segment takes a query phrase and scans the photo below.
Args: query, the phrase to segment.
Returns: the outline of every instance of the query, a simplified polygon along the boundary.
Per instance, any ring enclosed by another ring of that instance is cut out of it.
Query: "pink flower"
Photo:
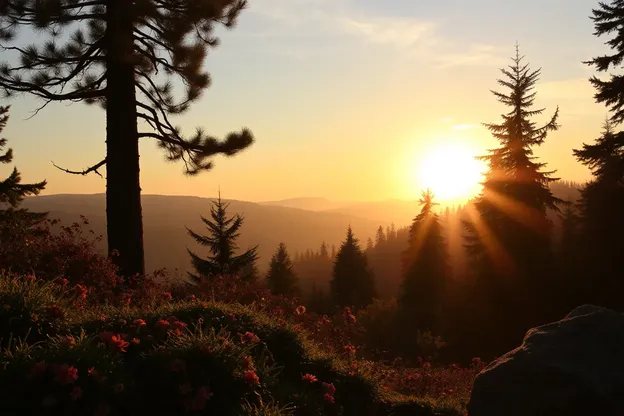
[[[308,373],[301,377],[304,382],[310,383],[314,383],[318,381],[318,379],[317,377],[313,375]]]
[[[330,394],[326,393],[325,395],[324,393],[324,400],[328,402],[333,404],[335,400],[334,398],[335,397]]]
[[[162,320],[158,320],[156,324],[156,327],[161,328],[166,328],[170,326],[170,325],[169,321],[161,319]]]
[[[336,389],[333,383],[327,383],[323,382],[322,384],[329,394],[333,396],[336,392]]]
[[[260,383],[260,382],[259,378],[254,370],[250,369],[251,370],[246,370],[243,374],[243,378],[244,382],[250,386],[254,386]]]

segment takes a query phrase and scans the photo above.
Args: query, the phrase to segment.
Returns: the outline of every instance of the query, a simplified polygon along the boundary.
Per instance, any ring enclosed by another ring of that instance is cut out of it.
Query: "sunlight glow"
[[[485,164],[475,159],[475,154],[470,148],[459,143],[455,143],[437,147],[426,153],[422,159],[417,165],[416,179],[422,188],[432,190],[438,202],[464,202],[478,194],[481,188],[481,183],[485,169]]]

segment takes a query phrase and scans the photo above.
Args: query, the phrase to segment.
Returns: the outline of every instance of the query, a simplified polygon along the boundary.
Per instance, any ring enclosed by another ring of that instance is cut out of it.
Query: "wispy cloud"
[[[330,33],[338,38],[343,36],[360,39],[370,44],[394,47],[405,57],[426,61],[436,67],[442,68],[471,65],[503,65],[507,63],[508,48],[501,48],[493,45],[467,44],[461,40],[448,38],[442,35],[442,22],[431,20],[400,17],[379,16],[363,13],[357,9],[351,0],[256,0],[251,11],[277,22],[286,29],[285,36],[289,33],[300,37],[302,33],[316,33],[320,36]]]

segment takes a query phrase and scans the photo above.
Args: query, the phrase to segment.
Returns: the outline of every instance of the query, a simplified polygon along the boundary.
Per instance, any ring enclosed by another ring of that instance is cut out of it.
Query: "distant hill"
[[[307,210],[314,211],[332,210],[343,206],[348,205],[348,203],[331,201],[329,199],[317,197],[304,197],[300,198],[294,198],[277,201],[260,202],[259,205],[273,206],[277,206]]]
[[[342,213],[330,212],[318,212],[232,200],[229,209],[230,214],[241,213],[245,218],[239,243],[241,250],[258,244],[260,257],[259,268],[265,269],[272,254],[280,242],[285,242],[292,254],[319,247],[323,241],[338,246],[345,236],[347,227],[351,225],[358,238],[365,242],[367,238],[373,236],[378,226],[387,224]],[[204,249],[197,246],[187,234],[185,226],[199,232],[204,231],[200,215],[208,217],[211,204],[208,198],[177,196],[144,195],[142,199],[144,224],[144,235],[147,271],[153,271],[164,267],[186,271],[189,266],[189,257],[186,246],[199,253],[205,253]],[[34,211],[49,211],[52,217],[61,219],[65,223],[70,223],[78,220],[81,214],[89,219],[91,229],[98,235],[106,236],[105,219],[105,198],[104,194],[86,195],[73,194],[30,197],[25,200],[23,206]],[[100,248],[105,252],[105,243]]]

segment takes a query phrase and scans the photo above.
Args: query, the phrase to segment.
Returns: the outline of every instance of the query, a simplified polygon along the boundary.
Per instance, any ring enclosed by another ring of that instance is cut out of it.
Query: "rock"
[[[624,415],[624,314],[590,305],[585,305],[574,310],[562,320],[529,330],[526,335],[521,346],[497,359],[479,374],[475,382],[468,408],[468,416],[607,416]]]

